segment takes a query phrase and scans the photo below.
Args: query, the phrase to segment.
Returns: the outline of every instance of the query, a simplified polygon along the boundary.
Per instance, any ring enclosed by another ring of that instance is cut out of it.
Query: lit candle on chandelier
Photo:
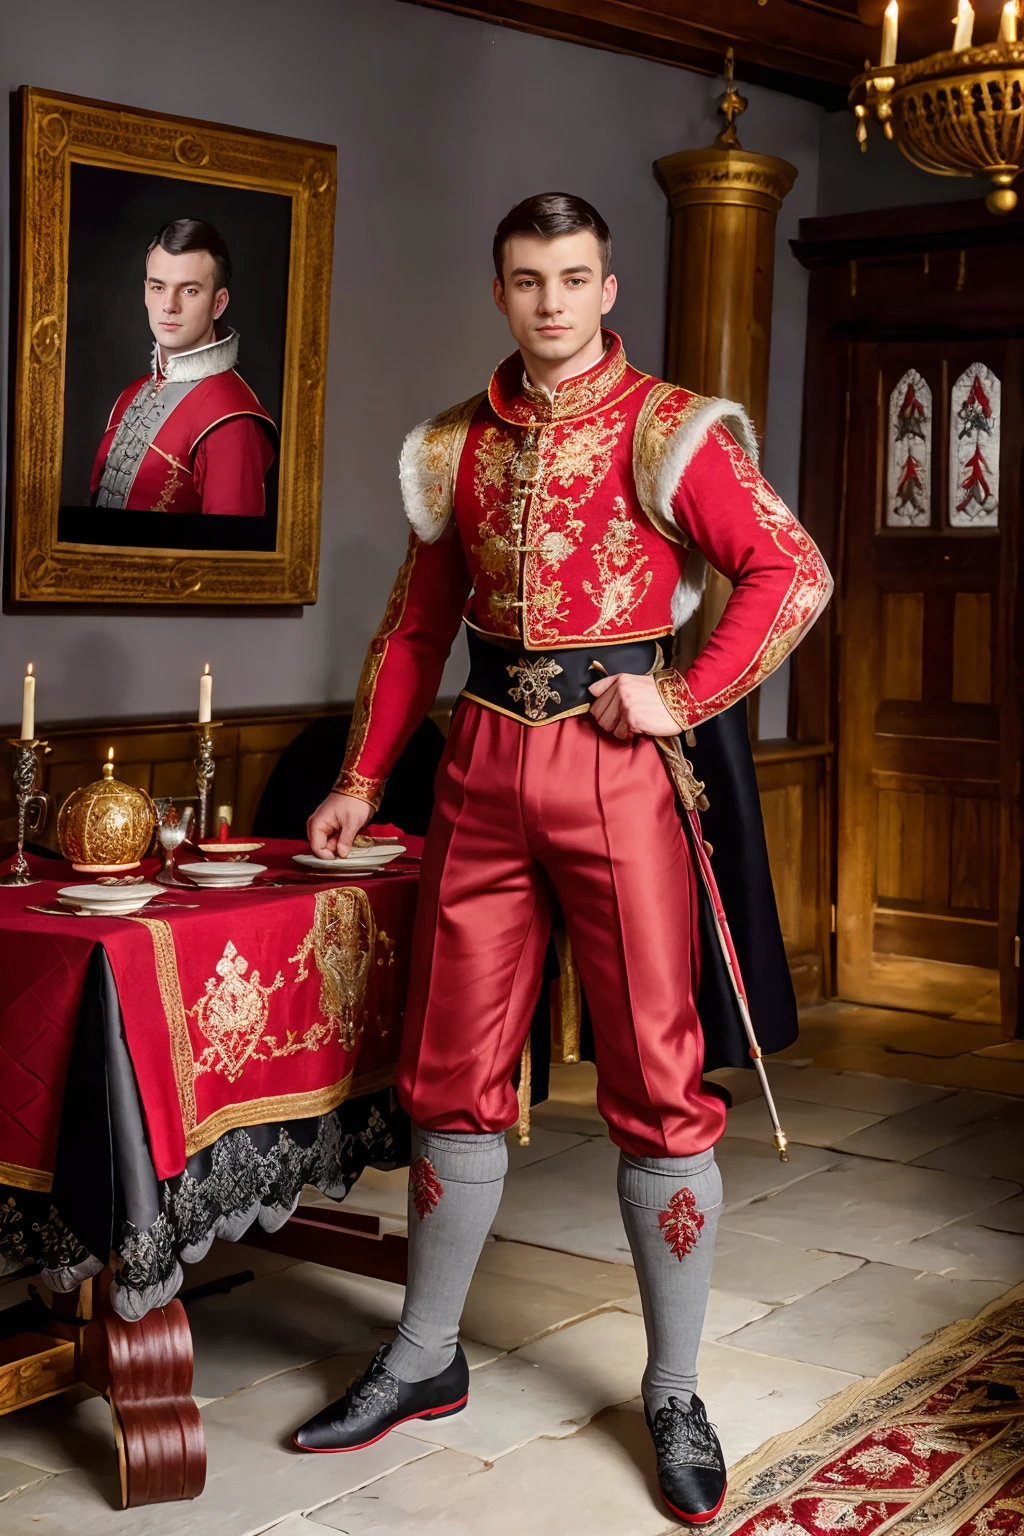
[[[204,672],[200,679],[200,697],[198,719],[198,723],[209,723],[212,719],[212,677],[209,662],[204,667]]]
[[[1002,8],[1000,27],[998,39],[999,42],[1017,42],[1018,0],[1009,0]]]
[[[35,695],[36,681],[34,674],[33,664],[28,663],[23,686],[23,702],[21,728],[21,741],[33,740],[35,732]]]
[[[884,13],[880,63],[880,67],[889,67],[896,63],[897,51],[898,23],[898,0],[890,0]]]
[[[956,20],[953,47],[953,52],[962,51],[970,47],[972,42],[974,19],[974,10],[969,0],[960,0]]]

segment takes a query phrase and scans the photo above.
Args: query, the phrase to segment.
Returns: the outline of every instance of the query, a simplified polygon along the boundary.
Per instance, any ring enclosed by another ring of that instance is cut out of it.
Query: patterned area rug
[[[778,1437],[733,1468],[726,1506],[708,1531],[717,1536],[963,1536],[1024,1536],[1024,1285],[991,1304],[977,1319],[953,1324],[916,1353],[871,1382],[860,1383],[833,1398],[817,1416],[790,1433]]]

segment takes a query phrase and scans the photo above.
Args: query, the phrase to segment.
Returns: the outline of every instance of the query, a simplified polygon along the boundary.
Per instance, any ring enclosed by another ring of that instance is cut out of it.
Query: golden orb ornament
[[[72,792],[60,807],[57,827],[60,850],[76,871],[83,873],[113,873],[136,867],[147,851],[157,822],[155,807],[147,791],[114,779],[113,748],[101,778]]]

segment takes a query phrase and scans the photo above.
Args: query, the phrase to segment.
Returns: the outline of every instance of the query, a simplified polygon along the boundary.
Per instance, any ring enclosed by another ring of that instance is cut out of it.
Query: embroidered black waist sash
[[[600,645],[544,651],[525,651],[515,642],[486,637],[467,625],[471,669],[462,696],[531,725],[540,725],[587,711],[594,699],[587,689],[602,676],[623,672],[644,675],[662,666],[661,648],[655,640],[630,641],[619,645]]]

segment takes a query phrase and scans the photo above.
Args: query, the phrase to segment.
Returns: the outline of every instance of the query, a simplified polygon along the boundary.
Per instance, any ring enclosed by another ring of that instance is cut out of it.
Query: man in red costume
[[[649,1352],[642,1388],[664,1500],[683,1522],[710,1521],[726,1494],[723,1453],[696,1392],[696,1355],[710,1277],[721,1184],[712,1149],[725,1127],[725,1106],[701,1086],[702,1036],[695,1003],[699,978],[698,881],[717,899],[695,812],[700,797],[675,738],[732,705],[779,665],[826,604],[832,584],[816,547],[757,471],[755,439],[742,408],[663,383],[628,365],[620,338],[600,327],[617,294],[605,221],[582,199],[549,193],[513,208],[495,235],[495,298],[519,346],[481,393],[413,431],[402,450],[401,485],[412,532],[407,556],[362,673],[345,763],[335,789],[308,823],[315,851],[345,854],[373,812],[397,754],[434,699],[448,651],[465,617],[472,667],[448,736],[426,848],[397,1091],[420,1143],[410,1174],[410,1276],[398,1335],[346,1394],[299,1429],[295,1443],[308,1450],[354,1450],[406,1419],[457,1412],[468,1396],[468,1369],[456,1336],[466,1290],[501,1193],[505,1131],[518,1117],[512,1081],[537,999],[554,901],[560,904],[593,1018],[600,1109],[620,1150],[619,1203],[640,1281]],[[735,585],[723,617],[703,651],[684,672],[673,666],[672,637],[698,606],[708,560]]]
[[[236,371],[239,339],[235,331],[217,326],[228,305],[232,262],[225,241],[213,226],[198,220],[178,219],[164,226],[148,247],[144,298],[155,341],[151,374],[135,381],[118,397],[96,455],[91,482],[94,506],[113,509],[258,517],[266,514],[264,481],[275,454],[276,428],[268,413]]]

